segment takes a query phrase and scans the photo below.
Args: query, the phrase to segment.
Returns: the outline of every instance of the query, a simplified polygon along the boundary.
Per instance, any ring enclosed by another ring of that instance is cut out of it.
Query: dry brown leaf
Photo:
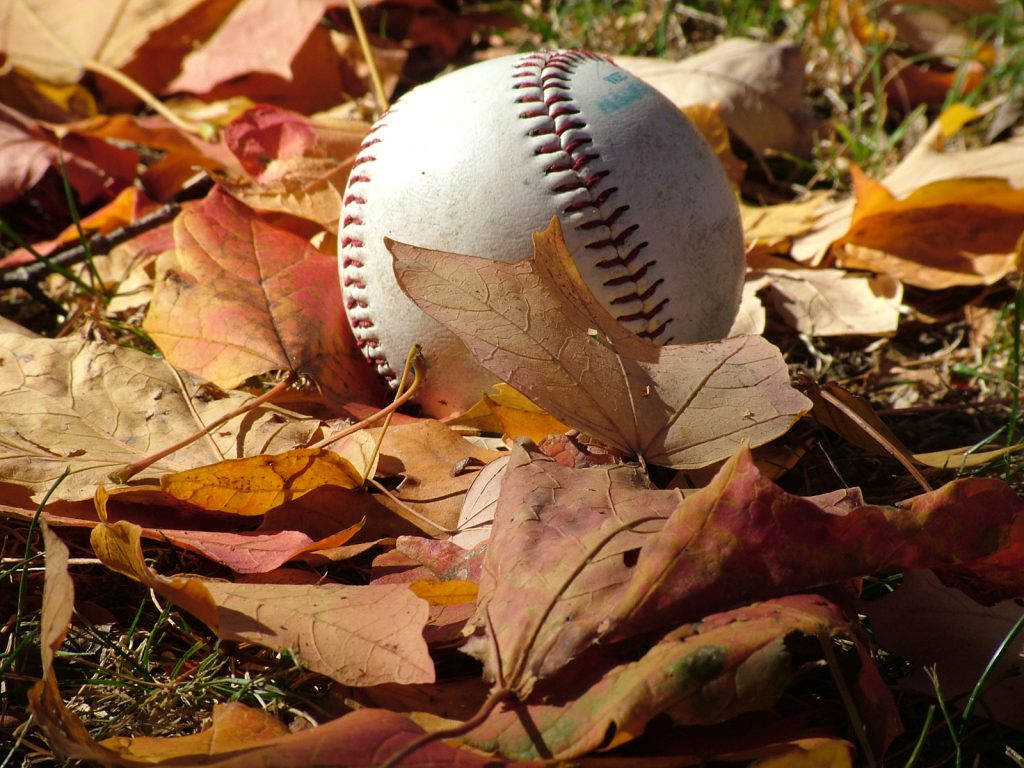
[[[66,468],[71,471],[55,492],[53,499],[79,500],[91,497],[95,489],[112,472],[167,447],[241,406],[253,396],[240,393],[220,393],[198,378],[175,370],[167,363],[135,350],[72,338],[60,339],[28,338],[16,333],[0,333],[0,395],[3,399],[5,415],[0,421],[0,471],[6,481],[24,486],[39,500]],[[228,422],[207,438],[195,442],[166,457],[139,474],[138,478],[153,477],[223,460],[289,449],[320,433],[321,423],[274,407],[262,407]]]
[[[899,682],[899,687],[932,696],[934,689],[924,670],[936,666],[943,696],[958,697],[973,690],[993,654],[1021,616],[1021,609],[1017,601],[1006,601],[989,606],[979,604],[958,590],[943,585],[931,570],[908,569],[899,588],[878,600],[862,602],[859,609],[868,616],[879,644],[888,651],[910,660],[913,666],[910,676]],[[1000,722],[1015,728],[1024,728],[1024,711],[1020,706],[1024,690],[1024,683],[1017,671],[1024,645],[1018,636],[1009,652],[996,667],[983,690],[982,699],[988,711],[994,712]]]
[[[479,473],[467,492],[457,525],[458,532],[449,540],[464,549],[470,550],[489,538],[500,493],[501,483],[509,457],[506,455],[494,460]]]
[[[141,528],[122,522],[94,527],[90,540],[96,555],[108,568],[133,578],[192,613],[223,639],[247,641],[277,650],[290,649],[300,663],[309,669],[349,685],[375,685],[390,682],[406,684],[432,682],[435,674],[422,634],[430,608],[403,585],[352,586],[333,584],[307,585],[230,583],[185,576],[166,577],[154,572],[145,562],[141,547]]]
[[[1015,270],[1017,244],[1024,231],[1024,190],[1013,187],[1005,179],[976,177],[934,182],[918,188],[906,198],[898,199],[884,186],[853,169],[857,201],[848,232],[834,244],[840,248],[839,262],[841,266],[887,273],[910,284],[935,290],[961,285],[993,284]]]
[[[817,336],[829,336],[853,334],[872,335],[885,335],[894,333],[899,323],[903,289],[898,279],[888,275],[856,275],[833,269],[768,269],[761,273],[770,279],[769,291],[776,310],[789,325],[801,333]]]
[[[380,472],[404,476],[404,480],[391,496],[381,495],[376,497],[381,504],[420,528],[435,526],[442,531],[451,531],[455,529],[466,493],[482,467],[500,456],[499,452],[475,446],[440,422],[425,420],[411,424],[390,428],[384,436],[381,446]],[[415,511],[420,517],[410,515],[407,507]],[[380,430],[370,430],[370,434],[376,436]],[[472,461],[462,468],[468,458]]]
[[[456,332],[485,367],[560,420],[594,436],[617,449],[641,456],[648,462],[681,468],[697,468],[730,456],[741,443],[762,444],[783,433],[810,405],[789,385],[787,369],[778,350],[761,337],[736,337],[713,343],[659,347],[630,333],[593,299],[564,244],[557,218],[545,232],[535,234],[535,258],[514,263],[450,254],[390,242],[399,282],[424,311]]]
[[[737,38],[724,41],[706,51],[679,62],[629,57],[616,57],[616,62],[625,69],[644,79],[680,107],[701,103],[720,102],[723,119],[732,131],[755,152],[762,155],[768,148],[804,155],[810,148],[813,121],[803,101],[803,61],[799,47],[792,43],[766,43]]]
[[[46,677],[52,673],[54,655],[63,642],[70,624],[74,606],[74,584],[68,572],[69,549],[52,530],[42,520],[41,525],[44,543],[45,561],[45,578],[43,592],[42,612],[40,620],[40,644],[43,672]]]
[[[68,83],[76,81],[82,76],[86,62],[93,59],[116,69],[127,62],[153,31],[165,26],[205,0],[129,0],[113,3],[108,0],[9,0],[0,25],[0,49],[6,53],[8,61],[50,81]]]

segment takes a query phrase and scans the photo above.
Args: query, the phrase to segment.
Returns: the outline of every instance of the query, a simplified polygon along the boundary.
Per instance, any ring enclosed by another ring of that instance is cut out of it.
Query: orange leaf
[[[121,757],[150,762],[169,760],[175,758],[202,757],[258,747],[271,740],[287,736],[289,731],[278,719],[264,710],[251,708],[237,702],[215,704],[212,713],[212,723],[208,728],[198,733],[174,737],[114,737],[103,740],[99,744],[118,753]]]
[[[450,580],[420,580],[410,583],[409,587],[415,595],[423,599],[433,606],[463,605],[475,602],[479,586],[474,582],[456,579]]]
[[[858,201],[848,231],[836,244],[851,246],[841,258],[842,266],[888,273],[908,283],[930,289],[937,289],[958,285],[992,284],[1014,270],[1016,245],[1024,230],[1024,189],[1015,188],[1002,178],[960,178],[933,182],[919,188],[903,199],[897,199],[886,187],[854,168],[852,172]]]
[[[314,380],[324,401],[337,411],[350,399],[374,399],[382,386],[357,349],[344,315],[336,259],[314,249],[308,239],[253,211],[217,189],[200,204],[182,213],[173,223],[178,263],[165,269],[157,284],[144,327],[171,363],[204,376],[222,386],[233,387],[249,377],[274,370],[300,371]]]
[[[207,466],[175,473],[161,477],[161,490],[175,498],[205,509],[246,516],[263,515],[269,510],[295,499],[321,486],[332,485],[350,489],[362,487],[364,473],[349,460],[329,450],[319,449],[298,449],[279,454],[228,460]]]

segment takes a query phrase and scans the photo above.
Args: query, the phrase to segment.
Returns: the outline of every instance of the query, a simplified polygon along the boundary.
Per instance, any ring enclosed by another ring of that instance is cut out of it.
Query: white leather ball
[[[363,352],[383,376],[395,384],[412,343],[422,345],[427,380],[418,398],[426,414],[441,417],[472,405],[496,379],[475,362],[460,340],[422,312],[398,287],[384,237],[431,249],[511,261],[532,256],[532,235],[559,215],[569,249],[593,294],[625,327],[660,344],[693,342],[725,337],[739,306],[745,264],[741,225],[736,201],[721,165],[698,131],[667,98],[600,55],[575,51],[549,51],[504,57],[472,65],[412,90],[393,105],[373,127],[357,157],[345,192],[339,244],[340,270],[348,318]]]

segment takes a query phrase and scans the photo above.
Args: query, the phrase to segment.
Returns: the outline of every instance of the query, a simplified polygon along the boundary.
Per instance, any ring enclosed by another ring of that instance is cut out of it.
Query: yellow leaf
[[[334,486],[351,489],[362,487],[363,479],[360,470],[348,459],[328,450],[318,449],[297,449],[280,454],[237,459],[163,476],[160,489],[173,497],[205,509],[247,516],[261,515],[322,486]]]
[[[942,469],[952,469],[957,470],[981,466],[1000,457],[1024,450],[1024,444],[1016,444],[1016,445],[986,450],[973,450],[973,446],[956,448],[934,452],[914,454],[913,459],[917,462],[926,466]]]
[[[785,753],[754,762],[750,768],[848,768],[852,765],[850,744],[844,740],[822,738],[820,739],[803,739],[793,742]]]
[[[475,582],[453,579],[448,581],[434,580],[420,580],[410,583],[409,587],[415,595],[425,600],[432,606],[463,605],[475,602],[478,591],[478,586]]]
[[[980,116],[982,112],[978,109],[958,101],[946,109],[939,115],[938,120],[942,136],[949,138],[961,130],[963,126]]]

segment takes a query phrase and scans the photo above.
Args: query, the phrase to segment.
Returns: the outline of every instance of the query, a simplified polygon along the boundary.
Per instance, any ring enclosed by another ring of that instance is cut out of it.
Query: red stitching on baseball
[[[360,271],[366,267],[360,253],[365,246],[361,228],[365,224],[360,216],[346,213],[342,225],[343,233],[339,248],[342,258],[343,286],[349,289],[366,290],[365,278]],[[345,206],[366,204],[363,186],[371,181],[370,169],[377,155],[369,150],[382,140],[374,134],[384,125],[384,120],[389,113],[385,113],[364,139],[359,153],[353,162],[353,170],[349,177],[347,191],[343,204]],[[351,325],[356,333],[356,341],[369,363],[375,365],[379,374],[390,382],[397,378],[380,349],[381,344],[372,320],[367,317],[355,318],[349,315]],[[347,310],[366,310],[367,302],[350,295],[346,297]]]
[[[592,59],[609,60],[589,52],[548,52],[529,55],[515,67],[513,89],[537,89],[517,98],[517,103],[531,104],[520,116],[525,119],[549,118],[542,124],[531,126],[526,135],[541,141],[533,150],[535,155],[565,154],[554,158],[544,169],[545,175],[556,175],[550,190],[557,194],[571,194],[577,198],[562,207],[564,215],[586,214],[588,219],[575,225],[576,231],[596,233],[602,229],[606,234],[584,244],[585,250],[603,253],[593,264],[600,269],[613,269],[622,272],[603,283],[605,287],[614,288],[634,286],[634,290],[614,297],[609,303],[615,306],[640,302],[642,308],[615,317],[621,323],[643,321],[649,326],[639,332],[640,336],[668,343],[672,337],[662,338],[671,322],[671,316],[652,329],[649,324],[667,307],[668,298],[651,305],[662,284],[660,279],[645,287],[640,283],[657,261],[638,262],[639,254],[650,245],[648,241],[630,242],[639,235],[639,224],[628,222],[629,205],[619,205],[607,212],[603,210],[618,188],[610,183],[614,178],[609,171],[586,172],[601,156],[593,150],[593,138],[586,134],[587,123],[574,103],[569,81],[578,64]],[[541,110],[534,106],[540,100],[548,110]],[[574,178],[564,178],[566,172],[574,173]],[[581,191],[586,197],[578,199]]]

